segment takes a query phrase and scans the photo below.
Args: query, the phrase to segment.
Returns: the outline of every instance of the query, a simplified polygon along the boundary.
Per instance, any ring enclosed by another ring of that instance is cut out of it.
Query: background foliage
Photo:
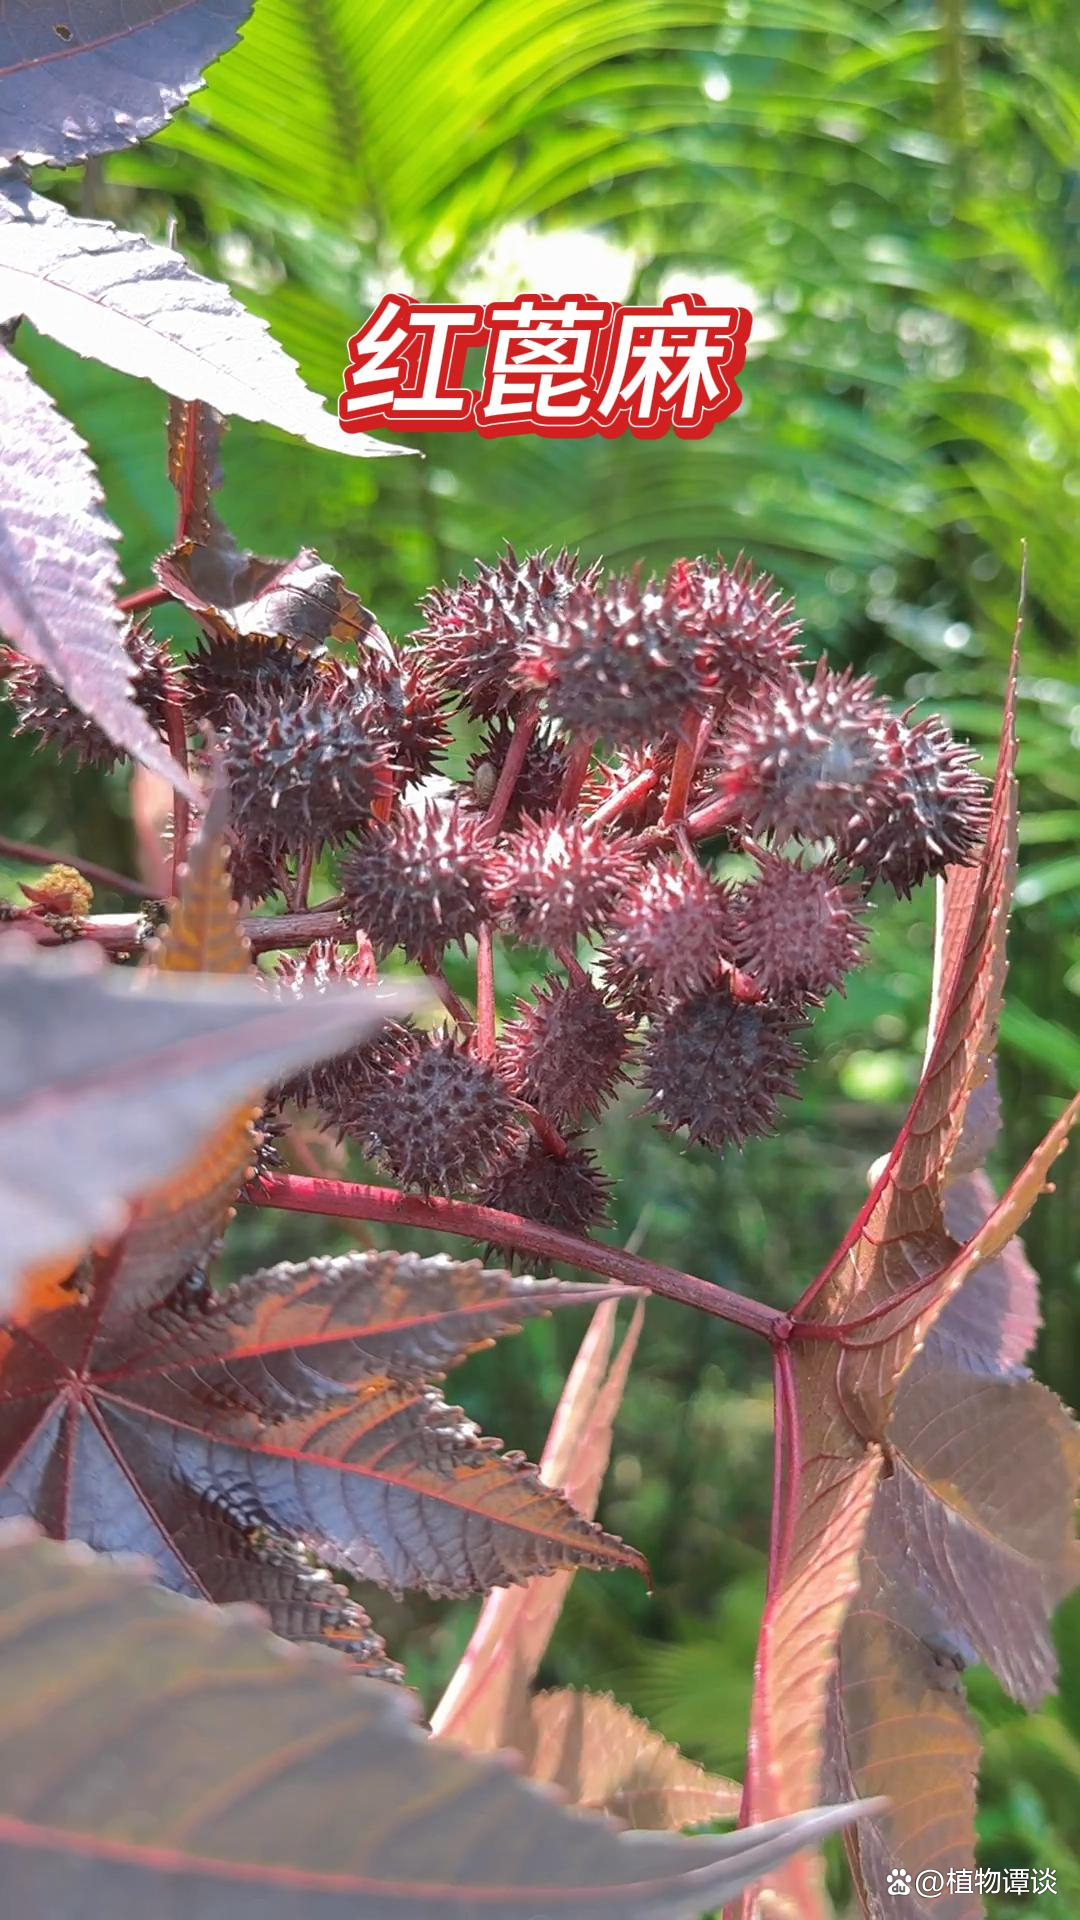
[[[933,698],[962,733],[992,743],[1022,540],[1029,541],[1032,586],[1020,714],[1023,841],[1003,1050],[1008,1165],[1017,1165],[1080,1074],[1080,879],[1075,606],[1080,595],[1080,387],[1077,378],[1080,81],[1070,0],[924,6],[880,0],[504,0],[260,0],[245,35],[186,112],[146,147],[40,182],[75,206],[179,243],[265,316],[317,390],[337,394],[347,335],[388,287],[431,297],[577,289],[646,300],[681,283],[737,293],[756,315],[743,409],[704,443],[425,439],[423,461],[349,462],[240,426],[228,438],[223,511],[242,539],[270,554],[316,544],[395,633],[408,632],[421,590],[511,539],[519,549],[565,542],[617,564],[744,547],[797,596],[812,648],[875,670],[894,694]],[[733,1330],[655,1302],[620,1428],[604,1518],[643,1549],[658,1575],[651,1597],[628,1576],[578,1579],[550,1658],[550,1679],[609,1686],[717,1770],[739,1771],[762,1583],[771,1413],[766,1354]],[[672,1262],[787,1304],[840,1235],[872,1160],[891,1141],[920,1059],[930,961],[929,901],[878,909],[872,962],[815,1027],[816,1060],[782,1136],[723,1161],[677,1150],[617,1110],[606,1127],[620,1235]],[[1080,1901],[1080,1860],[1068,1837],[1080,1781],[1080,1606],[1062,1617],[1062,1699],[1029,1719],[977,1673],[970,1684],[987,1732],[982,1831],[984,1864],[1056,1866],[1055,1914]],[[99,463],[134,589],[173,529],[159,395],[26,335],[18,346],[80,427]],[[124,784],[35,764],[24,741],[3,742],[0,789],[8,832],[132,868]],[[461,1388],[482,1424],[538,1449],[577,1330],[546,1323],[484,1358]],[[1070,1236],[1080,1191],[1076,1154],[1060,1163],[1058,1200],[1036,1212],[1027,1241],[1046,1284],[1040,1372],[1074,1406],[1080,1399],[1080,1274]],[[469,1613],[412,1602],[408,1640],[414,1678],[434,1692],[467,1634]],[[311,1250],[311,1222],[249,1215],[236,1227],[236,1266]]]

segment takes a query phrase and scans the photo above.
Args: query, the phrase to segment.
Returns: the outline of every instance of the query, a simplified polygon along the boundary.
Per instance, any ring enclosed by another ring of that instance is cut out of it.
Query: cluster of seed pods
[[[800,1031],[863,956],[867,897],[875,882],[902,892],[975,854],[987,822],[986,788],[940,718],[898,714],[866,678],[803,659],[793,605],[746,562],[677,561],[662,579],[603,575],[566,552],[518,557],[511,551],[421,602],[422,627],[398,646],[369,617],[348,643],[234,629],[216,617],[185,661],[133,626],[134,695],[160,730],[168,701],[181,702],[195,750],[217,752],[230,786],[233,886],[253,906],[281,894],[290,904],[315,860],[328,857],[342,903],[342,935],[277,963],[277,990],[341,979],[368,982],[398,953],[444,986],[448,1018],[436,1029],[402,1025],[283,1089],[405,1187],[464,1196],[580,1233],[603,1222],[608,1184],[586,1132],[628,1079],[658,1125],[718,1151],[773,1130],[801,1065]],[[6,679],[20,727],[103,765],[116,753],[41,670],[19,662]],[[496,1031],[491,984],[492,940],[520,944],[539,955],[536,986]],[[445,987],[444,957],[452,945],[479,956],[476,1012]]]

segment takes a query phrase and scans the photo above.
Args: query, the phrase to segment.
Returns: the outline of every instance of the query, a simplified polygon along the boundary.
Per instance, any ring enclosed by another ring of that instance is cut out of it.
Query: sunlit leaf
[[[266,328],[221,286],[194,272],[180,255],[107,223],[74,218],[58,205],[12,179],[0,189],[0,318],[24,315],[35,327],[80,354],[151,381],[182,401],[200,400],[224,414],[271,424],[314,445],[354,455],[388,454],[399,450],[363,435],[344,435]]]
[[[131,697],[132,664],[122,644],[123,620],[115,605],[120,576],[115,551],[116,531],[102,512],[102,491],[81,439],[10,352],[0,344],[0,438],[4,456],[0,472],[0,632],[19,651],[47,670],[65,689],[76,706],[98,723],[111,741],[191,795],[192,787]]]

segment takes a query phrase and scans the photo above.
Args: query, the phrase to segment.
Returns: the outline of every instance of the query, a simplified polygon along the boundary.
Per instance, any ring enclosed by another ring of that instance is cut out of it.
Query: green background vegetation
[[[410,630],[417,595],[477,556],[564,542],[617,565],[744,548],[796,595],[812,649],[875,671],[898,698],[928,698],[980,745],[993,745],[1024,538],[1032,576],[1021,702],[1023,841],[1002,1059],[1007,1121],[1003,1165],[1016,1166],[1079,1077],[1080,887],[1076,608],[1080,592],[1080,391],[1077,374],[1080,77],[1071,0],[910,5],[878,0],[376,0],[259,0],[245,36],[184,114],[148,146],[52,183],[69,204],[177,242],[264,317],[318,390],[337,395],[347,336],[389,287],[429,297],[582,287],[640,301],[681,280],[738,289],[756,317],[742,410],[703,443],[426,439],[424,460],[346,461],[240,425],[228,436],[223,509],[241,539],[267,554],[315,544],[397,635]],[[748,1337],[656,1302],[621,1421],[603,1517],[644,1549],[656,1573],[653,1594],[622,1578],[577,1580],[548,1663],[549,1677],[610,1687],[713,1767],[739,1772],[763,1574],[772,1426],[766,1355]],[[866,1165],[890,1143],[918,1069],[926,1013],[932,903],[926,890],[912,905],[877,907],[872,961],[816,1025],[811,1066],[781,1136],[720,1162],[656,1136],[628,1099],[603,1128],[621,1237],[669,1262],[788,1304],[831,1248],[864,1190]],[[1080,1912],[1080,1608],[1062,1613],[1065,1682],[1060,1700],[1028,1718],[977,1673],[970,1687],[986,1731],[981,1847],[984,1864],[1056,1866],[1057,1899],[1002,1901],[1000,1911]],[[23,333],[18,345],[79,425],[99,462],[133,589],[172,534],[160,396]],[[6,831],[132,868],[124,782],[73,774],[5,739],[0,784]],[[454,1386],[486,1428],[536,1451],[580,1328],[544,1324],[469,1366]],[[1080,1399],[1080,1291],[1074,1242],[1080,1163],[1074,1151],[1027,1235],[1046,1287],[1038,1372],[1075,1405]],[[414,1601],[379,1614],[425,1690],[435,1692],[467,1634],[471,1612]],[[349,1243],[313,1221],[262,1215],[237,1223],[233,1260],[294,1255]],[[527,961],[502,961],[503,1000],[528,983]]]

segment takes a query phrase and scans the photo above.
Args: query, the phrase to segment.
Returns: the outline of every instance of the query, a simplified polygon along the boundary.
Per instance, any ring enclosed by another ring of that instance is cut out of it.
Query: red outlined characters
[[[594,432],[595,368],[607,347],[613,312],[612,303],[593,300],[586,295],[570,294],[555,298],[524,294],[507,303],[490,302],[484,314],[489,338],[484,381],[475,412],[475,423],[482,436],[529,432],[548,437],[577,437]]]
[[[554,438],[576,438],[594,434],[655,438],[670,431],[683,438],[702,438],[742,403],[737,380],[744,364],[753,317],[746,307],[709,305],[699,292],[672,294],[655,307],[622,307],[578,293],[551,296],[528,294],[486,304],[424,303],[405,295],[387,294],[352,339],[337,410],[345,432],[384,427],[422,431],[476,431],[486,438],[525,433]],[[482,379],[478,391],[462,384],[468,349],[484,347]]]
[[[349,360],[338,405],[340,423],[345,431],[368,431],[373,427],[408,427],[422,431],[459,430],[471,425],[475,394],[460,384],[466,353],[481,333],[484,311],[481,306],[418,302],[405,295],[388,294],[349,342]]]
[[[597,431],[610,436],[629,430],[637,437],[655,438],[670,430],[682,438],[702,438],[739,406],[742,396],[734,380],[743,367],[751,322],[749,310],[740,307],[709,308],[699,293],[670,295],[658,308],[621,308],[612,330],[612,341],[595,410]]]

